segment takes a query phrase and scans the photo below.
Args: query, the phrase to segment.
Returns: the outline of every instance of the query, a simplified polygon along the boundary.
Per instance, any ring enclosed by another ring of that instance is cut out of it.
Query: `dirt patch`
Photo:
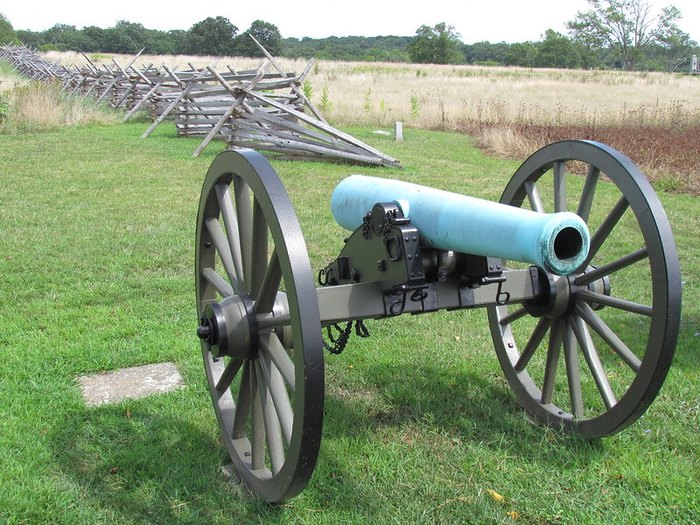
[[[494,126],[481,124],[466,131],[477,137],[477,144],[488,152],[516,160],[524,160],[522,153],[522,143],[529,144],[541,147],[552,142],[569,139],[593,140],[604,143],[624,153],[645,173],[658,190],[700,195],[700,127],[675,128],[669,127],[643,127],[637,126],[615,127],[566,126],[552,127],[523,124],[509,124],[508,129],[501,133],[494,133]],[[507,146],[512,141],[512,147]]]

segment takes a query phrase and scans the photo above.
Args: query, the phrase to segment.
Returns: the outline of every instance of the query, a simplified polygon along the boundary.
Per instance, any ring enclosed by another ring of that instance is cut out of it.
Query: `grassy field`
[[[655,180],[661,181],[667,189],[700,194],[700,96],[700,77],[687,75],[648,72],[536,69],[508,67],[457,66],[317,61],[306,80],[305,89],[321,112],[334,126],[389,126],[397,120],[416,128],[466,132],[475,138],[478,146],[491,154],[512,160],[520,160],[544,145],[563,138],[591,139],[607,143],[625,152]],[[231,65],[237,70],[256,69],[261,60],[238,57],[140,56],[135,64],[166,64],[187,69],[191,63],[196,67],[212,65],[222,70]],[[85,64],[85,58],[78,54],[50,52],[44,57],[52,63],[59,60],[62,65]],[[95,64],[111,64],[112,58],[125,66],[133,57],[98,54],[90,57]],[[285,70],[300,72],[306,67],[306,60],[279,59]]]
[[[339,125],[386,125],[400,120],[413,127],[449,129],[461,127],[474,120],[498,123],[525,123],[547,125],[659,125],[663,124],[700,125],[700,109],[692,102],[700,98],[700,82],[689,76],[647,72],[568,70],[417,64],[317,61],[308,76],[315,105],[321,105],[325,89],[328,99],[323,114]],[[212,65],[223,71],[230,64],[237,70],[254,69],[260,65],[261,59],[234,57],[144,56],[137,60],[136,65],[164,64],[185,69]],[[49,52],[44,55],[48,62],[59,60],[62,65],[85,64],[85,59],[77,53]],[[113,58],[125,66],[134,57],[101,54],[90,57],[97,64],[110,64]],[[278,59],[287,71],[301,72],[307,64],[306,60]]]
[[[372,338],[352,341],[344,354],[327,358],[326,421],[318,466],[307,489],[296,499],[274,507],[252,499],[218,472],[224,456],[204,376],[197,338],[193,270],[195,217],[201,182],[218,147],[210,147],[198,160],[190,157],[198,142],[175,138],[174,128],[162,125],[148,140],[140,140],[144,123],[82,127],[36,134],[0,135],[0,467],[0,524],[53,523],[185,524],[262,523],[476,523],[579,524],[700,523],[700,264],[700,211],[696,197],[665,193],[660,195],[675,231],[683,271],[684,307],[677,357],[660,396],[640,422],[614,437],[588,442],[531,424],[517,406],[497,364],[484,311],[411,317],[369,324]],[[519,163],[486,157],[466,135],[408,129],[403,144],[371,133],[371,128],[349,128],[351,133],[404,162],[404,172],[329,164],[274,161],[298,212],[315,270],[339,252],[343,233],[333,222],[328,203],[334,184],[351,173],[393,176],[495,200]],[[160,396],[96,408],[85,407],[74,379],[80,374],[173,360],[184,376],[187,388]],[[496,502],[491,490],[504,497]]]

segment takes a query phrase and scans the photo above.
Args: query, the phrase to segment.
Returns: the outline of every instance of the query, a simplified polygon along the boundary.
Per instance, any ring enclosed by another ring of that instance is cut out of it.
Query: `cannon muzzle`
[[[332,213],[338,224],[351,231],[362,225],[364,217],[377,202],[395,202],[403,213],[420,232],[421,240],[426,246],[469,254],[520,261],[533,264],[559,275],[566,275],[576,270],[587,258],[590,242],[590,235],[586,224],[578,215],[569,212],[541,213],[401,181],[356,175],[342,180],[333,191],[331,202]]]

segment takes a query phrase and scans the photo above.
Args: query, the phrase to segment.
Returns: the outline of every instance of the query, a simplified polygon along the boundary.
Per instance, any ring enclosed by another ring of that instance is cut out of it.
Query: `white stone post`
[[[403,127],[402,122],[398,121],[395,124],[395,140],[398,141],[403,141]]]

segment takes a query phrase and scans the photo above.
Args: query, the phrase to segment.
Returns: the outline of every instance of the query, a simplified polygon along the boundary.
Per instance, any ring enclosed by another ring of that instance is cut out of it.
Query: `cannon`
[[[485,307],[497,358],[520,405],[533,420],[591,439],[614,434],[636,421],[655,399],[671,365],[679,328],[681,286],[679,265],[669,221],[649,182],[627,157],[607,146],[592,141],[562,141],[540,148],[519,167],[496,203],[398,181],[359,176],[348,177],[335,188],[330,206],[338,223],[352,232],[341,244],[340,254],[314,275],[297,217],[281,182],[266,158],[252,150],[225,151],[213,160],[203,184],[196,224],[195,273],[198,328],[208,385],[223,440],[238,476],[258,496],[273,503],[295,496],[305,487],[316,464],[321,438],[324,401],[324,346],[332,352],[340,352],[353,332],[367,336],[364,320],[443,311]],[[330,345],[323,340],[324,328],[333,335]]]

